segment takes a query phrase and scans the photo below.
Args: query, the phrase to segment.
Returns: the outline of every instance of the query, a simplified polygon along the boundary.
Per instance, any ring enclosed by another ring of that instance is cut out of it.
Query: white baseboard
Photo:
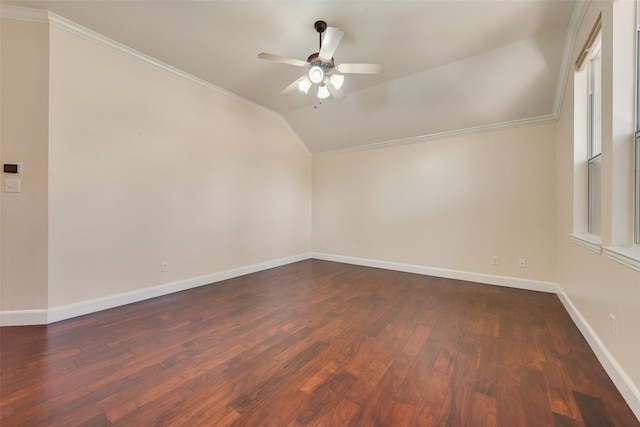
[[[0,326],[17,326],[38,325],[47,323],[47,309],[36,309],[34,310],[22,310],[0,311]]]
[[[319,253],[308,253],[238,268],[143,289],[49,309],[33,310],[0,311],[0,326],[13,326],[43,324],[50,323],[160,296],[225,280],[312,258],[316,259],[384,269],[467,281],[557,294],[560,300],[604,368],[638,419],[640,419],[640,391],[616,361],[568,297],[556,283],[459,271],[407,264]]]
[[[558,289],[554,283],[527,280],[515,278],[480,274],[413,265],[326,254],[318,253],[302,254],[202,276],[172,282],[124,293],[117,294],[67,305],[50,308],[46,310],[0,311],[0,326],[10,326],[44,324],[56,322],[136,302],[177,292],[292,263],[311,258],[344,263],[455,279],[546,292],[557,293]]]
[[[486,284],[529,290],[552,293],[557,293],[559,289],[556,283],[551,282],[523,279],[510,277],[460,271],[429,267],[417,265],[374,260],[313,252],[311,258],[336,262],[372,267],[431,276],[461,280]]]
[[[561,288],[556,283],[490,275],[427,267],[415,265],[382,261],[318,253],[312,253],[312,258],[324,260],[412,273],[455,279],[522,289],[554,293],[557,295],[574,322],[588,343],[603,367],[637,418],[640,420],[640,391],[611,354]]]
[[[318,253],[304,253],[298,255],[265,262],[252,265],[168,283],[124,293],[112,295],[67,305],[38,310],[0,311],[0,326],[11,326],[45,324],[64,320],[148,299],[173,293],[288,264],[311,258],[344,263],[455,279],[545,292],[558,293],[558,287],[553,283],[465,272],[413,265]]]
[[[38,310],[0,311],[0,326],[18,326],[44,324],[51,323],[116,307],[201,286],[281,266],[311,258],[309,252],[297,255],[269,261],[238,268],[168,283],[124,293],[112,295],[67,305]]]
[[[606,347],[575,306],[567,295],[560,288],[557,294],[560,300],[578,328],[587,341],[589,345],[605,370],[637,418],[640,420],[640,391],[611,354]]]
[[[261,271],[308,259],[311,257],[308,253],[269,261],[201,276],[168,283],[152,287],[105,297],[68,305],[50,308],[48,312],[47,323],[51,323],[103,310],[177,292]]]

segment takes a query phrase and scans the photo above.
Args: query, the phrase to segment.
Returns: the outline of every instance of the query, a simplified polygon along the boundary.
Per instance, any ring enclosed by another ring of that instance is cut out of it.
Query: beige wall
[[[54,308],[125,293],[309,253],[311,159],[307,151],[289,131],[278,116],[55,27],[21,21],[3,20],[3,158],[15,155],[24,163],[23,193],[17,197],[3,193],[3,268],[3,311]],[[12,53],[22,53],[21,63],[8,65]],[[39,181],[33,184],[27,181],[37,170]],[[161,273],[161,262],[169,262],[169,272]],[[4,126],[10,120],[16,126]]]
[[[402,145],[314,158],[313,166],[313,213],[312,248],[315,252],[460,271],[546,281],[555,281],[555,223],[553,122]],[[495,255],[501,257],[499,266],[491,266],[491,258]],[[518,258],[526,258],[527,268],[518,268]]]
[[[636,387],[640,388],[640,295],[640,273],[608,258],[606,249],[599,254],[573,243],[568,236],[572,233],[580,233],[580,217],[586,214],[582,202],[585,198],[576,192],[587,189],[574,180],[574,90],[572,76],[570,76],[556,133],[557,223],[558,284],[590,327]],[[603,79],[602,97],[603,115],[603,176],[602,181],[603,207],[602,240],[604,245],[629,245],[632,237],[631,219],[633,210],[631,206],[633,181],[632,156],[633,148],[633,94],[628,87],[633,87],[634,29],[635,5],[630,1],[591,2],[578,32],[574,57],[583,45],[600,12],[602,13]],[[617,337],[610,333],[610,313],[618,320]],[[578,128],[575,144],[582,144]],[[617,19],[615,29],[613,25],[614,13]]]
[[[44,24],[12,20],[3,20],[0,24],[1,80],[0,150],[1,163],[24,163],[23,175],[2,174],[1,211],[1,229],[0,310],[14,310],[47,309],[47,192],[48,74],[48,25]],[[20,179],[21,193],[4,193],[4,183],[5,179]]]
[[[51,76],[50,175],[49,307],[53,307],[301,254],[309,252],[310,190],[310,156],[274,115],[174,76],[130,57],[87,41],[60,29],[51,28]],[[163,261],[169,262],[169,272],[162,273],[160,267]]]

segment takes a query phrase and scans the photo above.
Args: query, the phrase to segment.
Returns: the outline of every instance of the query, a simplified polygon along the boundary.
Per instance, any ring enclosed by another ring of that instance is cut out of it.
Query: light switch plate
[[[5,192],[10,193],[20,193],[20,180],[16,179],[5,179]]]

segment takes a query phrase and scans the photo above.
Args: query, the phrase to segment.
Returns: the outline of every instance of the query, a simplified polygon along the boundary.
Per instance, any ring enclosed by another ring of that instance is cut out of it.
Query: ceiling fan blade
[[[329,27],[324,31],[324,35],[321,48],[319,52],[319,57],[330,62],[344,34],[343,31],[336,27]]]
[[[340,64],[335,67],[341,73],[367,74],[380,74],[383,72],[384,68],[383,64]]]
[[[325,83],[334,99],[338,100],[342,100],[345,96],[343,91],[340,89],[335,88],[335,87],[328,78],[327,80],[326,78]]]
[[[307,78],[306,74],[301,77],[293,82],[291,84],[281,91],[280,95],[287,95],[295,91],[299,87],[298,84],[306,78]]]
[[[277,55],[262,52],[258,56],[259,59],[267,60],[292,65],[301,67],[309,65],[307,61],[289,58]]]

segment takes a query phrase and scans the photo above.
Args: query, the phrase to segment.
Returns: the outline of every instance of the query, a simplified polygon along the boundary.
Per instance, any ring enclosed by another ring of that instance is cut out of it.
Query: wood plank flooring
[[[314,260],[310,260],[46,326],[1,328],[0,426],[223,426],[535,426],[640,426],[555,295]]]

